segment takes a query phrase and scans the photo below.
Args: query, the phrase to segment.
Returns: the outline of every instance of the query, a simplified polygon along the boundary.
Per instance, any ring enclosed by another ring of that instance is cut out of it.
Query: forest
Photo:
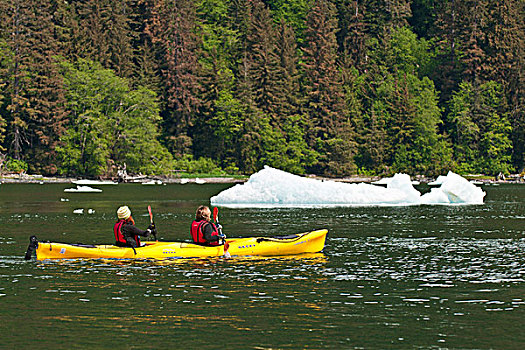
[[[505,174],[523,171],[525,163],[524,34],[525,1],[517,0],[45,0],[0,0],[0,170],[62,176],[112,177],[124,166],[129,174],[170,175],[175,171],[216,174],[250,174],[267,165],[293,173],[340,177],[352,175],[389,175],[397,172],[434,176],[451,170],[461,174]]]

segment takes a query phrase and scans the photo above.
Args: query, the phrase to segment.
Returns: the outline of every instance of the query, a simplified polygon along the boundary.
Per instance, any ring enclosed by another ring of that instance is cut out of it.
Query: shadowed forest
[[[110,177],[125,166],[128,173],[170,175],[174,170],[210,174],[250,174],[267,165],[298,174],[310,173],[326,176],[410,174],[438,175],[450,170],[463,174],[472,173],[497,174],[523,171],[525,139],[524,81],[525,1],[518,0],[89,0],[0,0],[0,170],[55,175]]]

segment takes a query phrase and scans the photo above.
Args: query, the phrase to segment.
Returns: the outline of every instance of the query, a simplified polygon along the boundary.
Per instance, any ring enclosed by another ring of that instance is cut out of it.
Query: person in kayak
[[[211,222],[211,212],[209,207],[201,205],[198,208],[196,212],[196,217],[191,226],[190,231],[193,242],[198,244],[215,246],[220,244],[220,240],[225,239],[225,235],[219,232],[220,230],[220,225],[216,225]]]
[[[117,213],[118,220],[114,226],[114,233],[116,242],[115,245],[122,247],[131,247],[135,248],[141,246],[141,244],[139,236],[146,237],[152,234],[156,235],[155,227],[153,223],[148,226],[148,228],[144,231],[136,227],[133,219],[131,215],[131,212],[128,206],[122,206],[118,208]]]

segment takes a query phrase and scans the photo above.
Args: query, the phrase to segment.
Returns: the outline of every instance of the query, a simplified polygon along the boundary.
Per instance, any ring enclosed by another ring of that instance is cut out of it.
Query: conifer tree
[[[376,38],[382,38],[385,34],[388,35],[391,30],[402,27],[407,25],[407,20],[411,15],[410,0],[366,0],[365,3],[366,7],[365,20],[367,22],[370,34]]]
[[[473,82],[482,82],[486,81],[487,73],[487,59],[485,50],[487,49],[486,42],[486,30],[488,22],[487,11],[488,5],[487,0],[471,0],[461,2],[458,7],[459,31],[458,35],[459,45],[459,49],[461,52],[460,60],[462,65],[462,72],[463,80],[467,80]]]
[[[368,35],[368,24],[364,20],[366,8],[365,4],[359,1],[351,0],[336,0],[338,15],[338,30],[337,35],[340,55],[347,68],[352,66],[360,70],[364,69],[366,61],[367,52],[366,48]]]
[[[267,115],[274,121],[274,125],[278,125],[277,102],[278,96],[281,90],[282,72],[279,68],[279,58],[275,41],[277,36],[269,10],[261,0],[253,0],[252,5],[252,12],[247,39],[248,53],[248,66],[247,79],[251,82],[250,87],[253,91],[252,94],[254,102],[261,111]]]
[[[452,93],[456,88],[461,80],[460,64],[458,58],[458,49],[459,41],[458,37],[460,29],[458,22],[459,10],[458,0],[445,0],[436,9],[438,16],[434,32],[436,36],[437,56],[437,61],[436,68],[431,77],[436,83],[441,93],[441,102],[448,101]]]
[[[30,170],[53,174],[56,170],[55,150],[59,136],[65,131],[63,126],[67,119],[67,114],[63,108],[64,98],[61,79],[56,64],[55,57],[61,53],[56,18],[55,14],[61,11],[62,3],[53,1],[38,3],[21,0],[3,4],[3,14],[12,18],[3,23],[3,32],[9,34],[6,43],[8,52],[10,52],[9,66],[4,77],[6,84],[6,114],[8,126],[7,134],[10,154],[16,159],[26,160],[30,166]]]
[[[513,144],[513,162],[518,170],[524,168],[525,164],[525,94],[524,90],[525,82],[525,34],[522,23],[525,10],[525,5],[523,1],[504,0],[491,3],[490,10],[490,21],[487,32],[488,53],[487,58],[490,69],[489,79],[502,83],[507,101],[507,107],[510,112],[509,116],[513,130],[512,140]]]
[[[199,47],[199,39],[196,34],[196,10],[195,3],[190,0],[175,1],[160,1],[156,2],[152,11],[152,22],[147,29],[151,34],[153,43],[155,44],[162,63],[160,68],[162,76],[164,106],[163,111],[164,127],[170,151],[177,156],[191,153],[192,140],[188,133],[189,128],[193,125],[196,113],[201,103],[199,90],[200,66],[198,61]]]
[[[307,44],[304,48],[304,59],[303,68],[306,87],[306,111],[310,116],[313,127],[309,136],[310,143],[322,156],[315,171],[333,175],[347,174],[353,172],[355,166],[353,160],[355,145],[355,138],[353,129],[345,106],[340,73],[337,68],[337,43],[335,34],[336,28],[335,10],[332,4],[325,0],[316,0],[308,17],[308,29],[306,33]]]
[[[127,0],[80,0],[72,3],[72,10],[76,20],[72,33],[74,46],[72,53],[72,58],[85,58],[99,61],[107,68],[114,70],[119,76],[126,77],[132,76],[134,72],[133,59],[134,55],[132,41],[135,34],[131,32],[130,16],[131,10]]]
[[[298,69],[298,60],[296,38],[292,27],[283,20],[280,21],[277,34],[277,48],[279,57],[281,74],[281,89],[276,93],[277,115],[282,117],[288,115],[295,115],[301,112],[303,103],[300,91],[300,75]]]

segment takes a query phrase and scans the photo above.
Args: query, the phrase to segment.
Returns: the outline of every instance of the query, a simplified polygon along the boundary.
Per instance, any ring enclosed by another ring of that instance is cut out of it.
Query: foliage
[[[507,173],[513,169],[510,163],[510,151],[512,144],[510,139],[512,129],[505,113],[500,112],[504,110],[501,85],[491,81],[479,86],[474,86],[468,82],[462,82],[458,91],[454,92],[451,102],[448,120],[451,127],[451,133],[453,140],[455,157],[461,170],[471,172],[485,172],[489,174],[496,174],[500,172]]]
[[[77,63],[61,62],[67,93],[68,107],[72,114],[71,123],[61,140],[61,146],[57,148],[61,161],[61,172],[67,174],[80,174],[86,176],[110,175],[115,173],[118,166],[125,166],[128,172],[153,174],[165,172],[170,167],[171,157],[157,139],[159,135],[157,124],[160,120],[158,106],[154,92],[142,87],[135,90],[130,90],[126,79],[115,76],[113,72],[102,68],[100,64],[80,59]]]
[[[205,174],[220,175],[224,175],[224,172],[214,163],[212,159],[203,157],[199,158],[195,160],[192,155],[187,155],[183,157],[174,161],[174,167],[178,170],[188,173],[193,174]]]
[[[137,0],[48,1],[0,0],[0,152],[27,163],[27,171],[90,176],[112,176],[124,163],[129,172],[171,174],[172,167],[219,173],[223,171],[248,174],[260,169],[266,164],[292,172],[340,176],[362,173],[386,175],[395,172],[441,174],[450,169],[462,173],[492,173],[522,170],[525,164],[524,54],[525,34],[523,27],[525,2],[517,0],[488,1],[380,0]]]
[[[16,159],[13,158],[8,156],[3,162],[2,165],[2,170],[6,172],[12,172],[17,173],[26,172],[28,169],[28,164],[24,161]]]

